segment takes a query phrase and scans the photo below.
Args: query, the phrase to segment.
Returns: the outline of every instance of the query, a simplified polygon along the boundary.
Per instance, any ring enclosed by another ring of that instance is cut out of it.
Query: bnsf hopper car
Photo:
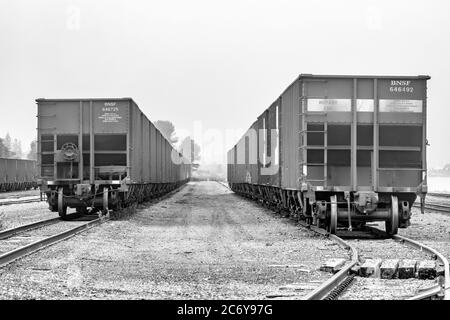
[[[21,190],[25,190],[33,188],[37,188],[37,182],[36,161],[32,160],[16,159],[0,158],[0,192],[16,191]]]
[[[426,169],[426,131],[427,85],[428,76],[405,77],[375,76],[326,76],[301,74],[271,106],[262,113],[248,131],[228,153],[228,179],[231,189],[240,194],[256,199],[290,213],[311,223],[326,228],[333,234],[339,226],[351,230],[370,221],[385,221],[386,231],[390,234],[396,234],[399,227],[404,228],[410,225],[411,208],[417,197],[421,199],[422,209],[427,190]]]
[[[68,207],[73,208],[79,213],[120,208],[134,202],[139,202],[171,191],[188,181],[191,174],[190,166],[147,118],[131,98],[121,99],[37,99],[38,111],[38,168],[41,191],[46,193],[50,209],[65,218]]]

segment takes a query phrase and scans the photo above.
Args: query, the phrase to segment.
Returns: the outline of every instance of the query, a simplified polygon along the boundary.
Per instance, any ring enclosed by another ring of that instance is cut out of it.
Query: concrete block
[[[339,271],[345,264],[346,263],[346,259],[340,258],[333,258],[335,259],[330,259],[325,262],[320,268],[320,271],[335,273]]]
[[[383,279],[391,279],[395,277],[399,264],[399,259],[389,259],[383,261],[380,267],[380,277]]]
[[[445,276],[445,272],[444,265],[438,265],[436,269],[437,275],[437,277],[441,276],[443,277]]]
[[[414,278],[415,277],[417,261],[413,260],[403,260],[399,262],[398,273],[398,277],[399,279],[403,279]]]
[[[418,278],[421,279],[435,279],[437,274],[436,267],[436,261],[434,260],[424,260],[419,262],[417,269],[418,269]]]
[[[360,272],[361,273],[359,273],[361,277],[379,277],[380,272],[380,268],[382,261],[381,259],[368,259],[361,265]]]
[[[359,265],[355,265],[350,269],[350,273],[353,274],[358,275],[360,271],[360,267]]]

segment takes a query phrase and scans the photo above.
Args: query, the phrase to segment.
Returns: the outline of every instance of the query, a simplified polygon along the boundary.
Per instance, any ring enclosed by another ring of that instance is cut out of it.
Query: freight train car
[[[399,227],[404,228],[410,225],[411,208],[417,197],[421,200],[422,210],[427,189],[426,170],[426,131],[427,85],[428,76],[404,77],[392,76],[326,76],[301,74],[257,120],[240,140],[228,153],[228,180],[231,189],[238,193],[261,201],[335,233],[338,227],[351,230],[370,221],[384,221],[388,234],[396,234]]]
[[[139,108],[130,97],[120,99],[37,99],[38,111],[38,168],[41,191],[46,193],[50,209],[65,218],[68,207],[75,208],[78,213],[83,213],[101,210],[116,209],[170,192],[189,180],[191,173],[190,164],[174,148]]]
[[[33,188],[37,188],[37,180],[36,161],[34,160],[0,158],[0,192],[16,191],[23,190],[27,190]]]

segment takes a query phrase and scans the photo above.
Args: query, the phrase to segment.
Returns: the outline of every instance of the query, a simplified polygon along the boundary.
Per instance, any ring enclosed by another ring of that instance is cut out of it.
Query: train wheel
[[[120,198],[117,202],[117,206],[116,204],[115,209],[116,212],[120,212],[123,208],[123,204]]]
[[[85,207],[80,207],[76,208],[76,214],[80,216],[87,215],[88,213],[88,209]]]
[[[109,213],[108,212],[108,195],[109,191],[107,187],[104,187],[103,192],[103,209],[105,214]]]
[[[398,198],[395,196],[391,196],[391,208],[390,210],[391,216],[389,220],[385,221],[385,228],[387,233],[391,236],[397,234],[398,231],[399,221]]]
[[[120,196],[119,196],[117,191],[112,191],[111,194],[111,203],[113,204],[111,209],[115,211],[120,211],[122,206]]]
[[[66,217],[67,211],[67,207],[64,203],[64,201],[63,188],[59,188],[58,191],[58,212],[60,217],[64,219]]]
[[[335,195],[330,198],[331,206],[330,215],[330,219],[328,227],[328,231],[332,234],[336,234],[337,224],[338,207],[337,206],[337,199],[336,195]]]

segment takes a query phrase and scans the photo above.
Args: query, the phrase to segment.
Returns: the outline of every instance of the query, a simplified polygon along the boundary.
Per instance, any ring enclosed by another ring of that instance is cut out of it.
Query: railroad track
[[[435,197],[448,198],[450,198],[450,193],[427,193],[427,195]]]
[[[450,205],[447,204],[434,201],[426,201],[425,204],[425,209],[432,210],[444,213],[450,213]],[[446,199],[448,204],[448,199],[450,199],[450,193],[427,193],[427,195],[433,197],[438,198],[442,198]],[[414,207],[420,208],[420,204],[414,204]]]
[[[446,213],[450,213],[450,206],[436,203],[426,203],[425,208],[431,210],[433,210]]]
[[[12,200],[4,201],[0,201],[0,206],[12,205],[17,204],[31,203],[35,202],[39,202],[44,201],[43,199],[42,201],[40,197],[32,197],[34,198],[24,199]]]
[[[425,209],[428,210],[435,211],[443,213],[450,213],[450,206],[448,205],[443,204],[434,202],[426,202],[425,205]],[[420,208],[420,205],[418,204],[414,204],[413,207]]]
[[[357,247],[344,240],[343,238],[329,233],[325,230],[299,221],[300,225],[320,234],[328,237],[336,242],[341,246],[351,252],[351,260],[341,270],[303,297],[304,300],[332,300],[338,298],[341,293],[349,287],[355,278],[355,273],[351,270],[360,263],[360,256]],[[438,283],[420,292],[414,296],[407,300],[421,300],[436,297],[442,298],[446,300],[450,300],[450,269],[448,260],[440,253],[436,250],[432,248],[414,240],[398,235],[390,237],[383,231],[375,228],[369,227],[367,230],[375,237],[380,237],[384,239],[391,239],[397,242],[413,247],[434,257],[441,262],[444,267],[444,275]],[[229,189],[226,183],[218,182],[225,187]]]
[[[408,299],[409,300],[416,300],[427,299],[432,297],[441,296],[446,300],[450,300],[450,277],[449,262],[443,255],[433,248],[411,239],[396,234],[392,239],[405,244],[416,248],[421,251],[426,252],[432,256],[436,257],[444,266],[444,278],[440,283],[421,292],[415,296]],[[350,272],[351,267],[355,265],[354,260],[359,260],[358,252],[356,248],[340,238],[330,234],[330,238],[344,244],[348,249],[352,251],[352,263],[344,269],[345,276],[342,274],[337,274],[331,279],[325,283],[319,288],[307,296],[307,299],[315,300],[320,299],[329,299],[336,295],[336,291],[343,292],[342,288],[348,285],[353,277]],[[432,202],[427,202],[425,205],[425,209],[446,213],[450,213],[450,206],[444,204]],[[388,238],[388,235],[384,232],[375,228],[370,228],[370,231],[383,237]],[[450,194],[434,193],[429,193],[430,196],[450,198]],[[420,208],[420,205],[413,205],[416,207]]]
[[[351,272],[352,268],[359,263],[360,257],[358,250],[355,245],[353,245],[338,236],[329,234],[329,238],[337,242],[342,246],[351,251],[352,255],[351,262],[328,280],[304,297],[305,300],[329,300],[336,299],[353,281],[355,274]],[[407,299],[409,300],[421,300],[436,297],[442,298],[446,300],[450,300],[450,273],[448,260],[440,253],[436,250],[419,242],[399,235],[390,237],[395,241],[415,248],[432,256],[439,260],[444,267],[444,277],[439,282],[414,296]],[[389,239],[388,235],[385,232],[375,228],[369,228],[369,231],[376,235]],[[324,230],[313,227],[308,227],[314,231],[323,234]]]
[[[315,289],[302,298],[305,300],[334,300],[351,284],[355,275],[351,271],[359,262],[359,254],[356,248],[350,245],[341,238],[335,235],[329,234],[324,230],[300,221],[300,225],[320,234],[325,235],[336,242],[341,246],[351,252],[351,261],[345,265],[342,269]]]
[[[96,217],[84,216],[80,217],[74,216],[73,219],[65,221],[58,218],[49,219],[7,230],[0,232],[0,267],[6,265],[12,261],[60,241],[67,239],[75,235],[101,223],[109,219],[108,216],[94,218]]]

